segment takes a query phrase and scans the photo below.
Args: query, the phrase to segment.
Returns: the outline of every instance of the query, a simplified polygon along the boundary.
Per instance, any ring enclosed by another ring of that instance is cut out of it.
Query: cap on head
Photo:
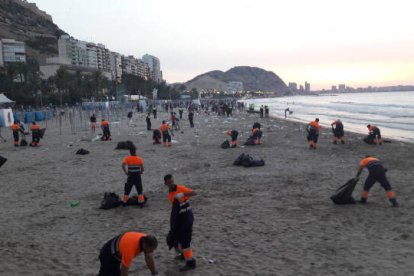
[[[163,119],[162,124],[165,124],[167,122],[164,120]]]
[[[369,124],[368,123],[367,128],[370,128],[372,126]]]
[[[164,181],[167,181],[172,179],[174,177],[170,174],[168,174],[164,176]]]
[[[316,118],[315,121],[318,122],[319,122],[319,118]]]

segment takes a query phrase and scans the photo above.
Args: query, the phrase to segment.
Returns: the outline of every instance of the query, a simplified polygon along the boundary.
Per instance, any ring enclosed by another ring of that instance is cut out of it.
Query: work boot
[[[194,259],[190,259],[192,260],[188,260],[186,261],[186,265],[181,268],[180,267],[180,271],[183,271],[181,272],[191,270],[196,268],[196,260]]]
[[[391,202],[393,207],[399,207],[399,206],[395,198],[391,199],[390,198],[390,202]]]
[[[359,203],[366,204],[367,203],[367,199],[366,198],[362,198],[362,196],[359,202]]]

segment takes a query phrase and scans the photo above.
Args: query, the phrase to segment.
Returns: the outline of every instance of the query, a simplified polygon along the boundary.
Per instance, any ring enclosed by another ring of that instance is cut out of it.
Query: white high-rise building
[[[110,52],[110,66],[111,70],[112,80],[116,80],[119,84],[122,80],[122,58],[121,54],[114,52]]]
[[[162,77],[162,73],[160,65],[160,61],[157,57],[147,54],[142,57],[142,59],[143,61],[148,64],[150,72],[150,78],[159,83],[163,81]]]
[[[17,41],[13,39],[1,39],[0,42],[0,66],[4,66],[4,63],[11,62],[26,62],[26,56],[25,43],[20,41]]]

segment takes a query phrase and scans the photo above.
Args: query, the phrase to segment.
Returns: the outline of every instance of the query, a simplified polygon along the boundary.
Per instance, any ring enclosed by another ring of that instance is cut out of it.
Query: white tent
[[[14,103],[14,101],[12,101],[8,98],[2,93],[0,95],[0,104]]]

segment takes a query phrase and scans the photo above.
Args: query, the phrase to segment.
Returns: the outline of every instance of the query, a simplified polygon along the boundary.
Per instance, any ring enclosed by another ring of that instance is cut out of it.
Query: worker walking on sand
[[[109,122],[107,120],[103,119],[102,118],[101,124],[101,128],[103,132],[103,136],[102,136],[101,140],[105,141],[110,140],[112,140],[111,134],[109,126]]]
[[[339,140],[343,144],[345,144],[344,137],[344,128],[343,124],[340,119],[338,119],[331,123],[331,124],[333,135],[333,144],[337,144]]]
[[[96,118],[95,114],[91,114],[93,115],[90,118],[90,125],[92,134],[95,134],[96,126],[97,119]]]
[[[169,189],[168,199],[173,206],[170,223],[171,227],[169,238],[173,240],[173,243],[177,252],[180,254],[174,258],[177,260],[186,260],[186,265],[179,270],[183,271],[190,270],[196,268],[196,261],[193,257],[193,253],[190,246],[192,237],[192,230],[194,217],[192,211],[189,201],[190,197],[198,195],[191,189],[181,185],[175,184],[173,177],[170,173],[164,176],[164,183]]]
[[[372,157],[368,155],[361,160],[360,164],[355,180],[357,181],[364,168],[368,168],[369,174],[366,179],[361,196],[360,202],[366,204],[370,188],[377,182],[379,182],[386,192],[386,194],[393,207],[399,207],[395,197],[395,193],[392,189],[390,184],[386,176],[386,170],[383,166],[379,159]]]
[[[191,110],[190,109],[188,116],[189,121],[190,123],[190,127],[193,128],[194,128],[194,120],[193,122],[194,118],[194,112]]]
[[[236,130],[228,130],[227,133],[227,135],[231,137],[231,148],[233,148],[237,147],[237,143],[238,133]]]
[[[146,117],[146,120],[147,130],[151,130],[152,125],[151,122],[150,113],[148,113]]]
[[[14,146],[17,147],[19,146],[19,132],[21,132],[20,126],[17,121],[13,121],[15,122],[11,125],[11,128],[13,136],[14,142]]]
[[[169,125],[165,122],[167,121],[162,121],[162,124],[160,128],[160,131],[162,135],[163,141],[163,145],[166,146],[170,147],[172,145],[171,142],[171,138],[170,131],[172,135],[173,134],[171,129]]]
[[[307,128],[308,136],[307,134],[307,139],[309,146],[310,149],[316,149],[317,147],[318,138],[320,130],[319,120],[317,117],[316,119],[308,124]]]
[[[368,134],[368,138],[371,142],[371,139],[373,144],[377,144],[382,145],[382,141],[380,129],[377,126],[369,124],[367,126],[369,132]]]
[[[134,147],[130,149],[130,155],[124,158],[122,165],[122,169],[127,176],[127,182],[125,183],[123,201],[125,205],[128,202],[129,196],[133,186],[135,186],[138,196],[138,205],[142,206],[145,202],[145,198],[143,194],[142,180],[141,177],[144,171],[144,159],[136,155],[136,148]]]
[[[153,253],[156,249],[158,245],[158,242],[155,236],[137,232],[125,232],[125,233],[117,236],[106,242],[100,251],[99,260],[100,258],[100,265],[99,276],[127,276],[130,267],[134,258],[143,252],[145,257],[146,264],[152,275],[157,275]]]
[[[32,142],[30,144],[31,147],[35,147],[39,146],[40,138],[40,126],[35,123],[37,122],[32,122],[31,129],[30,127],[32,134]]]

